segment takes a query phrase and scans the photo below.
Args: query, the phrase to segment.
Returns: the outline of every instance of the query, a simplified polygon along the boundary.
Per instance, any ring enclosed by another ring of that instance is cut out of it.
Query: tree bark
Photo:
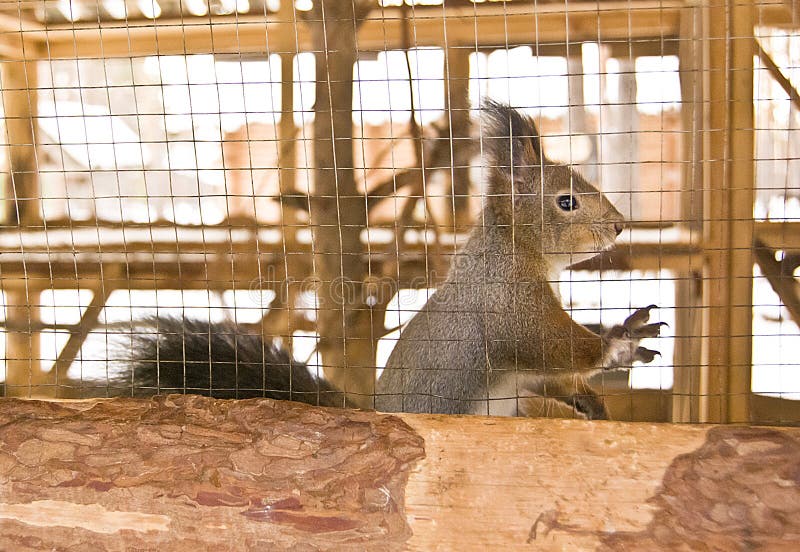
[[[153,398],[57,403],[0,399],[0,550],[158,550],[162,551],[209,550],[399,550],[410,535],[404,512],[404,488],[412,463],[424,456],[422,439],[398,418],[360,411],[314,408],[295,403],[265,399],[225,401],[195,396],[172,395]]]

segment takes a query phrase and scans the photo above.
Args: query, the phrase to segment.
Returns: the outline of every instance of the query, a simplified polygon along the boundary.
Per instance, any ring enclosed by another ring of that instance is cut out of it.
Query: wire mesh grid
[[[800,380],[795,353],[800,345],[798,129],[797,8],[774,2],[739,4],[720,0],[699,6],[662,0],[544,2],[261,0],[21,0],[0,6],[5,191],[0,264],[4,358],[2,395],[80,397],[192,391],[224,397],[274,396],[328,404],[425,411],[574,416],[598,415],[587,402],[606,403],[598,413],[631,420],[797,422]],[[669,325],[640,344],[661,353],[644,364],[640,353],[606,371],[614,326],[653,303],[652,319]],[[578,227],[608,226],[608,210],[588,223],[589,206],[600,197],[595,185],[628,222],[612,249],[602,239],[580,242]],[[506,134],[496,132],[488,100],[509,104]],[[592,331],[601,352],[586,361],[581,327]],[[550,177],[567,164],[575,169],[560,189]],[[480,277],[457,267],[481,257]],[[405,352],[389,360],[399,342]],[[564,311],[580,326],[562,322]]]

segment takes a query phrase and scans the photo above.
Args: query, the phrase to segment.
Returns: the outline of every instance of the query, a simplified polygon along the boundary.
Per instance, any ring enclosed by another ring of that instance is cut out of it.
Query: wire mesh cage
[[[797,71],[799,46],[797,2],[574,1],[372,0],[20,0],[0,5],[0,35],[5,144],[3,218],[0,234],[0,290],[2,294],[2,396],[86,397],[188,392],[235,398],[271,396],[324,404],[422,411],[593,417],[598,414],[628,420],[796,423],[799,419],[800,203]],[[628,360],[604,361],[622,340],[631,348]],[[600,348],[590,362],[584,341]],[[651,304],[651,321],[636,319]]]

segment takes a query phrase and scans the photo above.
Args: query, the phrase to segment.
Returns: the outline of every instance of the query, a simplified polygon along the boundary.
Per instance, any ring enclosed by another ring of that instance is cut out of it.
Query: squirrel
[[[562,306],[558,290],[551,284],[567,266],[594,256],[611,246],[624,227],[624,218],[606,197],[569,166],[551,161],[543,154],[540,137],[533,120],[507,105],[487,100],[484,104],[484,148],[488,154],[489,185],[480,225],[473,229],[463,249],[456,254],[446,280],[405,327],[376,386],[376,410],[458,414],[521,415],[520,399],[529,396],[551,397],[568,403],[589,419],[608,419],[608,412],[600,396],[587,384],[587,378],[600,371],[629,367],[635,361],[650,363],[658,352],[639,346],[640,339],[658,336],[663,323],[648,323],[653,305],[635,311],[629,318],[600,336],[572,320]]]
[[[651,362],[658,352],[639,346],[640,339],[658,336],[662,323],[648,323],[652,306],[635,311],[624,323],[599,336],[571,319],[562,306],[558,291],[551,284],[565,267],[607,250],[624,228],[624,218],[604,195],[569,166],[551,161],[542,152],[540,137],[533,120],[507,105],[488,100],[483,104],[485,133],[482,142],[488,156],[489,186],[480,224],[473,229],[465,246],[455,257],[446,280],[405,327],[376,386],[375,408],[381,411],[461,414],[524,415],[520,399],[529,396],[549,397],[565,402],[589,419],[608,419],[608,413],[601,397],[587,384],[587,378],[598,371],[630,367],[634,361]],[[125,382],[140,391],[203,393],[222,398],[264,396],[328,406],[347,406],[345,395],[323,379],[313,377],[304,364],[293,360],[287,351],[231,323],[216,324],[173,318],[155,318],[145,321],[157,331],[134,336],[132,372]]]

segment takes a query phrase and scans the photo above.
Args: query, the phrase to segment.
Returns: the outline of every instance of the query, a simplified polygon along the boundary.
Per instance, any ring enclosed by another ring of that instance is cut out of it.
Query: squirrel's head
[[[611,246],[623,227],[624,218],[600,191],[589,183],[572,167],[548,160],[542,151],[540,137],[533,120],[507,105],[488,100],[483,103],[484,117],[484,144],[491,176],[486,207],[492,211],[498,224],[513,226],[518,241],[566,266],[591,257]]]

